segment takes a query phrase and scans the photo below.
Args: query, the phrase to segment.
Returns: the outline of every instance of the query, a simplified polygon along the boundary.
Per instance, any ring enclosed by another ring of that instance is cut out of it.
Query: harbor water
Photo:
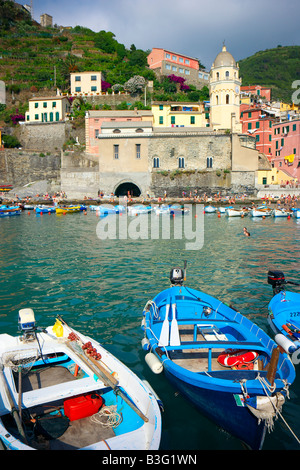
[[[161,290],[170,286],[169,275],[171,267],[182,267],[187,260],[187,285],[204,291],[232,305],[273,337],[267,322],[267,306],[272,296],[272,288],[267,283],[267,273],[270,268],[283,270],[287,279],[299,281],[300,219],[275,218],[229,217],[206,214],[196,219],[194,206],[194,225],[197,220],[204,239],[196,249],[187,249],[187,239],[172,236],[172,228],[178,215],[173,218],[163,215],[156,217],[167,217],[170,225],[170,237],[107,237],[99,236],[100,217],[92,211],[63,215],[50,214],[36,215],[34,211],[24,211],[20,216],[0,218],[0,331],[15,335],[17,331],[19,309],[29,307],[34,310],[38,326],[43,327],[53,323],[56,314],[60,314],[74,328],[94,338],[138,375],[148,381],[163,402],[161,450],[242,450],[241,443],[206,419],[170,385],[163,374],[155,375],[146,365],[141,344],[143,333],[141,328],[142,312],[146,302]],[[300,448],[293,434],[300,438],[300,364],[296,366],[296,380],[290,388],[290,398],[283,407],[283,419],[279,416],[272,433],[266,435],[264,450],[287,450]],[[122,218],[124,215],[107,215],[107,221]],[[244,225],[252,236],[246,237],[243,232]],[[146,227],[151,231],[150,223]],[[150,221],[150,214],[145,216]]]

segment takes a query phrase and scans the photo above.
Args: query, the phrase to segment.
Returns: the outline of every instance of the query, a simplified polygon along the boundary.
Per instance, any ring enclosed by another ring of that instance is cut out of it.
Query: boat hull
[[[263,421],[258,426],[257,419],[249,410],[246,406],[237,406],[237,401],[234,393],[226,393],[195,386],[180,379],[167,367],[164,368],[165,375],[172,385],[178,390],[205,416],[227,432],[241,441],[252,450],[260,450],[263,445],[266,429]]]

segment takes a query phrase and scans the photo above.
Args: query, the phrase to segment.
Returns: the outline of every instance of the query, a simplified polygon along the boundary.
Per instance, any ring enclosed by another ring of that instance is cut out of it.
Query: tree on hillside
[[[117,42],[114,38],[115,38],[115,35],[111,32],[107,32],[103,30],[100,31],[100,32],[96,34],[94,42],[96,47],[105,52],[109,54],[113,54],[116,50]]]
[[[124,85],[124,89],[130,93],[131,94],[136,94],[141,92],[145,88],[146,82],[145,78],[141,76],[136,75],[128,80]]]

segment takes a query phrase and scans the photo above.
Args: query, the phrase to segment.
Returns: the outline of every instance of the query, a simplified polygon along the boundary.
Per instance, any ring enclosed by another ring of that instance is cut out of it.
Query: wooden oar
[[[178,328],[178,323],[176,317],[176,305],[174,302],[172,305],[172,318],[171,325],[170,342],[170,346],[179,346],[180,344],[180,340]]]
[[[169,317],[168,319],[169,313],[170,305],[168,302],[166,305],[166,309],[165,318],[162,325],[161,332],[159,340],[159,346],[168,346],[169,340],[169,328],[170,330]]]
[[[149,420],[133,402],[126,395],[121,389],[116,378],[109,373],[100,363],[93,358],[89,356],[87,356],[78,343],[73,341],[67,341],[66,345],[85,362],[95,375],[107,386],[111,387],[116,395],[118,395],[144,420],[142,421],[148,422]],[[58,316],[60,321],[62,321],[73,333],[73,331],[60,316]],[[75,334],[77,337],[79,336]]]
[[[57,317],[59,321],[65,325],[76,338],[77,342],[79,343],[81,347],[83,346],[83,342],[81,339],[74,331],[63,319],[59,314]],[[109,373],[110,373],[114,372],[101,360],[100,360],[96,362],[99,363],[100,361],[102,365],[107,369]]]

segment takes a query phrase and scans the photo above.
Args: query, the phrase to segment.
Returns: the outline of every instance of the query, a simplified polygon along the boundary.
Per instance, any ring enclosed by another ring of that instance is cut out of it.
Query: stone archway
[[[138,197],[141,195],[141,191],[139,187],[135,184],[131,182],[125,182],[118,185],[115,191],[115,196],[119,197],[124,196],[128,196],[128,192],[132,197]]]

